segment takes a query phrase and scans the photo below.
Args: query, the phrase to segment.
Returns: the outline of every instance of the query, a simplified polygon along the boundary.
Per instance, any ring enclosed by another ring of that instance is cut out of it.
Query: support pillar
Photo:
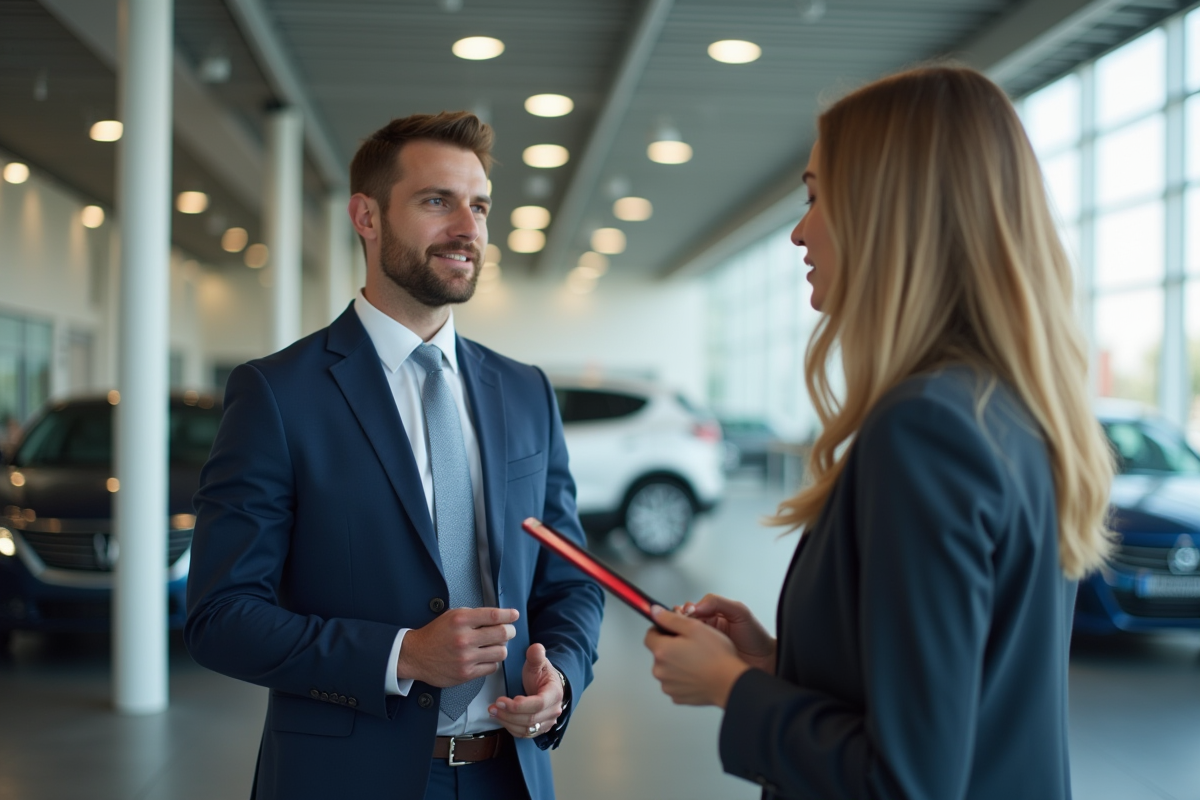
[[[271,274],[272,309],[271,350],[276,352],[300,338],[302,309],[301,304],[303,126],[301,111],[291,106],[271,110],[267,124],[267,161],[264,218]]]
[[[119,86],[124,134],[120,143],[117,208],[120,228],[118,383],[120,398],[115,417],[115,475],[120,485],[114,496],[114,522],[119,544],[113,599],[113,688],[115,709],[126,714],[150,714],[164,711],[168,704],[167,620],[168,334],[172,133],[173,0],[121,0],[119,16],[121,47]]]
[[[326,196],[326,221],[327,231],[326,254],[326,276],[327,320],[331,322],[339,316],[354,297],[358,287],[353,285],[352,277],[351,226],[348,212],[349,194],[343,190],[333,190]]]

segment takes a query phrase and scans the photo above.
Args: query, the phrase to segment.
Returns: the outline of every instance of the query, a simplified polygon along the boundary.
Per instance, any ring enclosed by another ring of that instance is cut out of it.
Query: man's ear
[[[348,211],[353,227],[360,237],[368,241],[377,241],[380,235],[379,222],[381,215],[378,203],[372,198],[362,193],[355,193],[349,200]]]

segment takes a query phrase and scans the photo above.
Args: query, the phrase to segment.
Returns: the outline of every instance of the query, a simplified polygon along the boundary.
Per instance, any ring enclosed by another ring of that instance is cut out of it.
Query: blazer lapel
[[[426,501],[418,469],[376,350],[351,305],[329,328],[328,349],[345,357],[332,365],[330,371],[363,430],[408,516],[438,569],[444,577],[435,530]]]
[[[487,364],[484,356],[477,346],[459,336],[457,340],[458,359],[479,443],[483,481],[489,550],[493,580],[498,596],[501,590],[500,572],[504,543],[503,523],[505,510],[507,473],[507,445],[503,389],[500,375]]]

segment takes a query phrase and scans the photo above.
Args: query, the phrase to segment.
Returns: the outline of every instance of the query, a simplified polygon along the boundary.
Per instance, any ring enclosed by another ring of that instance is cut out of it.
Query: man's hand
[[[514,609],[486,608],[458,608],[447,611],[422,628],[411,630],[405,634],[397,664],[397,677],[401,680],[418,680],[436,687],[446,688],[495,673],[507,656],[506,643],[517,634],[513,624],[519,617],[519,612]]]
[[[543,734],[553,728],[562,712],[563,684],[559,674],[547,659],[544,645],[532,644],[526,652],[526,661],[522,671],[523,683],[526,695],[513,698],[500,697],[490,706],[489,713],[517,738],[529,738]],[[530,734],[530,728],[536,729]]]

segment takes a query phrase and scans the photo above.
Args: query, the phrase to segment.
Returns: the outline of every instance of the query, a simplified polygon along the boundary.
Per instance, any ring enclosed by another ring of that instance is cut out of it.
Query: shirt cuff
[[[393,695],[406,696],[410,692],[414,682],[413,679],[399,680],[397,674],[397,667],[402,644],[405,635],[410,629],[401,627],[396,636],[389,655],[387,671],[385,675],[385,695]]]

